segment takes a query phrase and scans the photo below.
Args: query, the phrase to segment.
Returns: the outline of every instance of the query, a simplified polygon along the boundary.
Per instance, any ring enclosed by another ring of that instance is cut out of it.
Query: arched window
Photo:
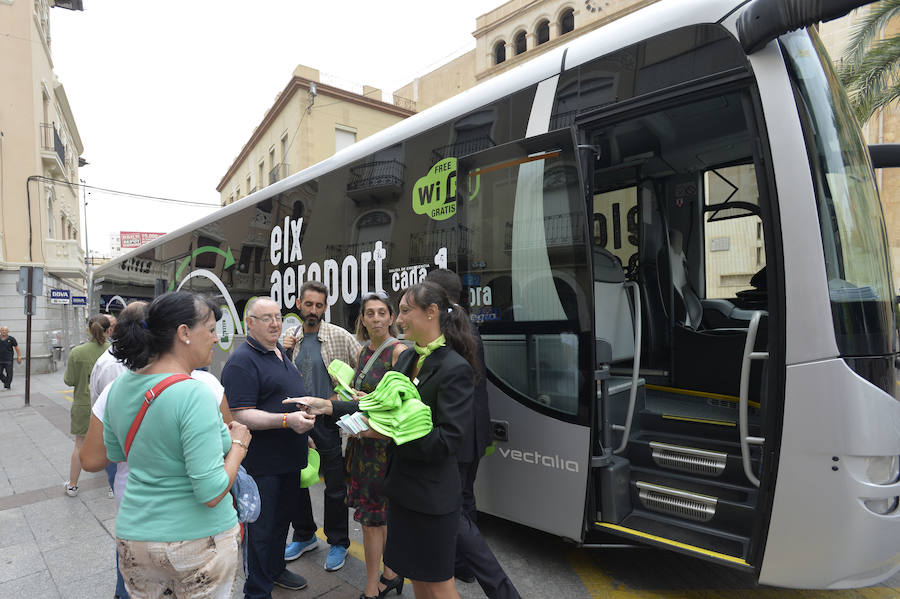
[[[505,41],[501,40],[495,44],[493,52],[495,64],[499,64],[503,63],[506,59],[506,46]]]
[[[563,12],[560,18],[560,34],[564,34],[570,32],[574,30],[574,9],[568,9],[564,12]]]
[[[536,29],[536,44],[540,45],[548,41],[549,41],[549,21],[545,20],[539,23]]]
[[[527,48],[526,33],[522,31],[515,35],[514,42],[514,46],[516,56],[525,52]]]

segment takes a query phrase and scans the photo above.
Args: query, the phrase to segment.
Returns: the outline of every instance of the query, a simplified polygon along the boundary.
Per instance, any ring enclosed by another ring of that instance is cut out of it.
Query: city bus
[[[612,542],[651,545],[753,573],[762,584],[803,588],[845,588],[876,584],[900,569],[900,407],[897,390],[898,345],[886,230],[869,155],[813,24],[844,13],[862,2],[765,0],[662,0],[551,50],[95,270],[93,308],[103,310],[179,288],[218,296],[223,309],[214,373],[245,336],[244,307],[250,298],[268,295],[282,307],[286,329],[297,325],[297,291],[307,279],[327,283],[328,321],[352,329],[363,294],[382,290],[394,296],[435,268],[448,268],[461,275],[464,304],[483,339],[494,444],[482,461],[475,489],[480,511],[590,547]]]

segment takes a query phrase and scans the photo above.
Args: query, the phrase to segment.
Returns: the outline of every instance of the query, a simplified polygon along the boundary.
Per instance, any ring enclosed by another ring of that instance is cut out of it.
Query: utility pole
[[[85,275],[87,287],[87,313],[91,314],[93,308],[92,299],[92,289],[93,285],[92,281],[91,264],[89,253],[88,226],[87,213],[87,196],[86,183],[84,179],[80,179],[82,194],[84,205],[84,223],[85,261],[86,274]]]
[[[26,406],[30,405],[30,390],[31,352],[32,330],[33,298],[34,267],[30,264],[27,268],[27,284],[25,296],[26,326],[26,356],[25,401]]]

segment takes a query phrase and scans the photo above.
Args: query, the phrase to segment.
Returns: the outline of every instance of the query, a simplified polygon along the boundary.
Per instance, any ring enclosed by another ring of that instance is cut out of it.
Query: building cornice
[[[272,124],[298,91],[309,90],[311,84],[315,84],[319,96],[327,96],[405,118],[414,115],[415,111],[408,110],[394,105],[299,76],[293,76],[264,117],[218,184],[216,189],[220,194],[227,183],[236,173],[238,169]]]
[[[536,6],[544,4],[546,0],[533,0],[503,17],[498,20],[492,21],[487,25],[476,29],[472,34],[476,39],[489,31],[497,28],[507,23],[512,20],[518,19],[521,14],[529,11]],[[478,17],[476,22],[499,10],[506,5],[502,5],[496,9]]]

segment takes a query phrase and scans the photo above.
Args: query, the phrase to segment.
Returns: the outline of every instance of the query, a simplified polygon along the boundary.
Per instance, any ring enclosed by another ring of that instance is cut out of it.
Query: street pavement
[[[72,390],[64,385],[61,371],[32,377],[30,406],[24,406],[24,367],[17,367],[12,392],[0,392],[0,599],[40,598],[89,599],[113,597],[115,584],[114,555],[115,502],[108,497],[105,473],[83,473],[79,482],[80,492],[74,499],[64,493],[73,441],[68,429]],[[659,598],[698,599],[891,598],[900,597],[900,574],[873,588],[843,591],[799,591],[761,587],[747,574],[671,552],[648,548],[581,550],[559,538],[483,514],[478,525],[523,598],[608,599]],[[321,568],[328,548],[323,539],[318,549],[287,565],[309,580],[308,589],[297,592],[275,588],[275,599],[299,598],[357,599],[365,585],[361,527],[350,518],[351,545],[346,566],[333,574]],[[480,599],[485,596],[477,584],[456,583],[461,599]],[[322,515],[322,482],[311,490],[315,515]],[[239,576],[233,597],[241,597],[243,581]],[[406,586],[401,597],[413,597],[412,586]]]

